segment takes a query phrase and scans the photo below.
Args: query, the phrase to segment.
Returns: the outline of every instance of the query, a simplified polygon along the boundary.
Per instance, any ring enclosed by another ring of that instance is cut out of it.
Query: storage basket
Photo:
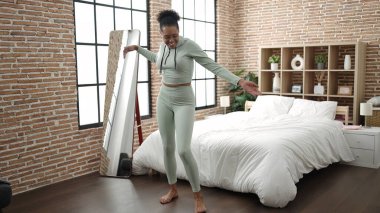
[[[375,126],[380,127],[380,107],[375,107],[377,108],[373,108],[373,112],[372,116],[366,116],[366,120],[367,126]]]

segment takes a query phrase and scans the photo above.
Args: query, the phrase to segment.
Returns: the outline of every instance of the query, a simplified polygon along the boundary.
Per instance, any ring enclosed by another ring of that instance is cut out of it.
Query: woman
[[[194,96],[191,84],[193,73],[194,60],[216,75],[225,79],[231,83],[238,84],[249,93],[256,95],[260,93],[257,88],[256,84],[239,78],[209,58],[205,52],[194,41],[179,36],[179,29],[178,22],[180,18],[176,11],[170,10],[164,10],[158,14],[157,19],[160,25],[160,33],[163,38],[163,42],[160,46],[159,51],[157,54],[142,48],[136,45],[125,47],[124,51],[124,55],[130,51],[136,50],[150,61],[156,63],[162,75],[162,84],[157,101],[157,115],[158,127],[162,140],[164,152],[164,161],[168,182],[170,186],[169,192],[160,198],[160,202],[163,204],[169,203],[178,197],[176,185],[176,172],[175,149],[177,144],[177,150],[185,168],[195,199],[195,212],[206,212],[206,210],[200,190],[199,175],[196,162],[192,154],[190,146],[194,122],[195,106]]]

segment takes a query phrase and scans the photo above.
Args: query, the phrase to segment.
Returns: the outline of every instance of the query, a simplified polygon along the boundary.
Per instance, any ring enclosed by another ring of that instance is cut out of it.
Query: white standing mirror
[[[129,52],[124,59],[123,54],[124,47],[131,45],[139,45],[140,35],[140,30],[129,30],[127,31],[112,31],[110,35],[107,71],[107,81],[105,99],[103,124],[104,128],[104,134],[101,159],[100,174],[107,176],[128,177],[131,173],[131,164],[134,134],[135,104],[137,84],[138,58],[139,54],[135,51]]]

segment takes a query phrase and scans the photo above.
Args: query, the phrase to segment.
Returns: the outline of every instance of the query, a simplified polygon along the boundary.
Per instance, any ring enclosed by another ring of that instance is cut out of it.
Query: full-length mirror
[[[125,177],[130,175],[132,150],[133,146],[136,89],[137,83],[138,55],[136,51],[129,52],[124,59],[123,52],[124,47],[132,44],[139,45],[140,35],[140,31],[136,30],[130,30],[128,31],[112,31],[110,34],[108,57],[106,93],[104,109],[104,116],[103,123],[104,129],[103,148],[101,158],[100,174],[107,176],[116,176]]]

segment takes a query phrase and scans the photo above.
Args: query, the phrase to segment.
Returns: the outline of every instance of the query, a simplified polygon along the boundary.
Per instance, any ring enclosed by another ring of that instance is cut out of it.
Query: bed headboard
[[[349,106],[337,106],[336,113],[336,119],[338,119],[344,121],[344,124],[347,125],[348,125],[349,110]],[[245,104],[245,112],[248,112],[253,105],[254,103],[254,101],[246,101]]]

